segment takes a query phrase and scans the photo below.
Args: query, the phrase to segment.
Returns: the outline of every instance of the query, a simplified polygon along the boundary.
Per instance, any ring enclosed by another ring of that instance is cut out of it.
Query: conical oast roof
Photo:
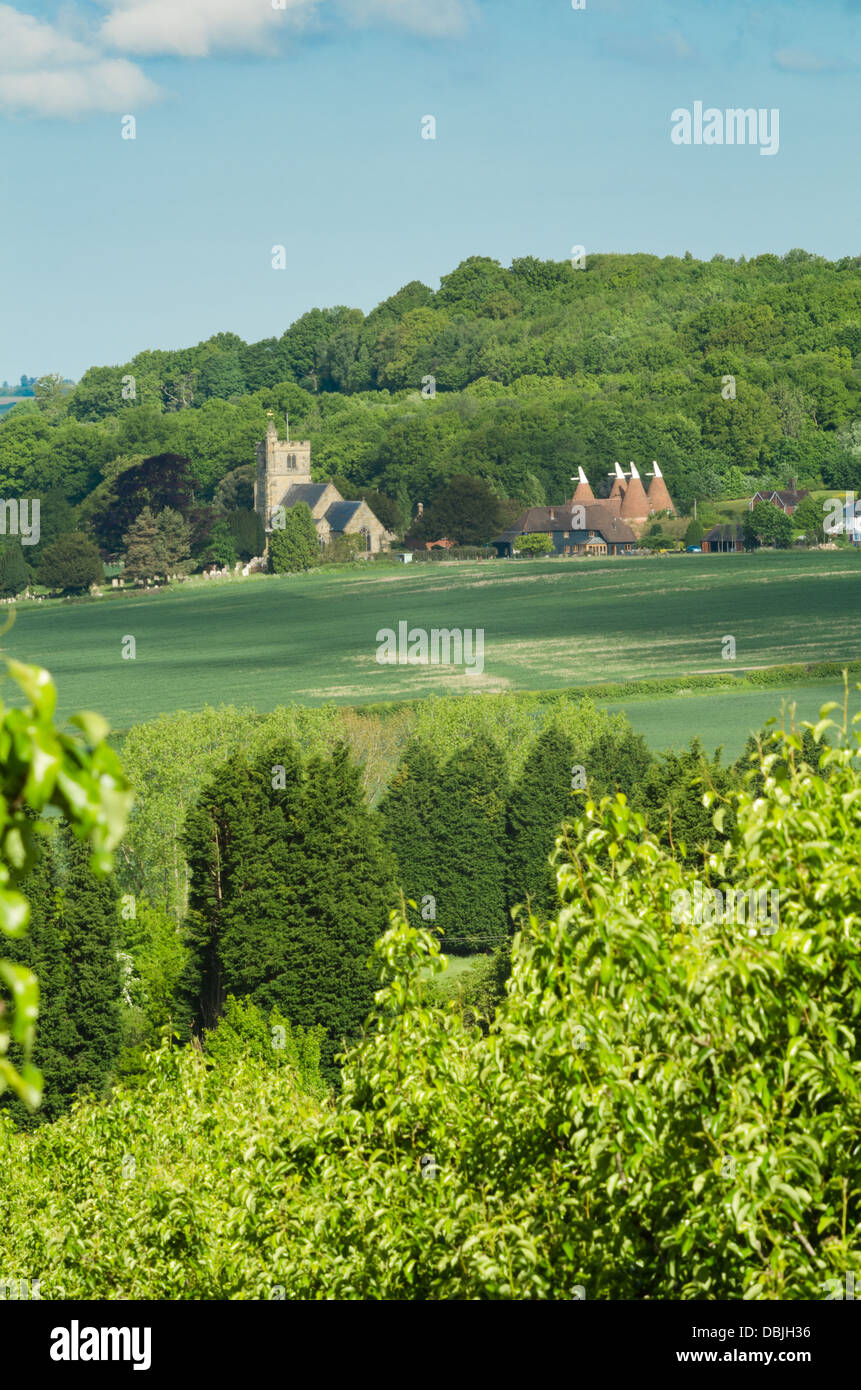
[[[594,493],[582,467],[578,468],[578,476],[579,480],[572,499],[573,503],[581,503],[583,504],[595,502]]]
[[[617,476],[614,479],[609,496],[610,499],[619,498],[623,498],[626,490],[626,485],[623,479]]]
[[[655,472],[648,489],[647,498],[650,512],[656,512],[668,510],[675,514],[676,510],[663,478],[656,464],[654,464]]]
[[[640,477],[635,471],[629,480],[623,497],[620,514],[624,520],[645,520],[649,513],[649,503]]]

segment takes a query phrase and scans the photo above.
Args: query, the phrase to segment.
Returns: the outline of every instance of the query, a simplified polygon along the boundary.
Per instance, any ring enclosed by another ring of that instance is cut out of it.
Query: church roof
[[[285,495],[283,502],[284,507],[291,507],[304,500],[312,510],[331,485],[326,483],[324,484],[292,484]]]
[[[363,505],[362,501],[342,501],[331,503],[325,514],[326,519],[333,531],[343,531],[345,527]]]

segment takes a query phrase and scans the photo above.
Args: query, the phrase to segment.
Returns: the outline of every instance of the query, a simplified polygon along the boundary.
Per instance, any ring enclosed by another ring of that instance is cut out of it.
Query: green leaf
[[[12,1025],[12,1035],[14,1040],[26,1046],[31,1044],[34,1033],[34,1027],[39,1011],[39,992],[37,977],[27,968],[5,960],[0,960],[0,976],[11,989],[14,1006]]]
[[[23,936],[30,919],[30,904],[24,895],[16,891],[5,889],[0,889],[0,930],[13,939]]]
[[[68,722],[73,726],[80,729],[85,735],[89,744],[94,746],[103,742],[107,737],[110,731],[110,725],[107,720],[97,713],[89,711],[80,711],[70,718]]]
[[[56,705],[56,688],[50,675],[47,671],[39,667],[25,664],[9,657],[6,664],[8,672],[30,698],[34,708],[43,719],[50,720],[53,716]]]

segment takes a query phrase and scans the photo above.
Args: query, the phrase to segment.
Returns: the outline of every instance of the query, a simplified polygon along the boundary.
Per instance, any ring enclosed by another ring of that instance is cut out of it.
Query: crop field
[[[843,706],[844,689],[841,681],[817,682],[761,690],[715,691],[686,696],[673,696],[601,702],[608,710],[624,710],[634,730],[642,736],[653,751],[684,748],[694,736],[699,738],[709,753],[721,746],[726,760],[734,760],[742,753],[749,734],[760,731],[769,719],[775,718],[789,727],[794,704],[796,726],[803,721],[817,721],[822,704],[835,700]],[[861,693],[853,688],[856,677],[850,681],[849,717],[861,710]],[[830,718],[843,718],[834,711]]]
[[[196,582],[157,592],[110,593],[97,600],[19,604],[15,623],[0,640],[9,655],[48,666],[58,683],[61,715],[95,707],[119,730],[169,711],[232,703],[267,711],[287,702],[356,704],[469,691],[544,690],[606,682],[746,671],[789,663],[851,660],[861,658],[861,556],[843,551],[578,562],[555,561],[437,564],[316,572],[303,575]],[[779,709],[782,692],[773,689],[644,700],[617,700],[655,748],[681,742],[697,731],[706,742],[740,746],[748,730]],[[484,630],[484,669],[470,674],[462,667],[378,663],[377,632],[404,622],[413,627]],[[810,686],[796,692],[807,718],[837,687]],[[736,661],[723,660],[724,638],[736,642]],[[130,637],[135,639],[135,659],[123,658]]]

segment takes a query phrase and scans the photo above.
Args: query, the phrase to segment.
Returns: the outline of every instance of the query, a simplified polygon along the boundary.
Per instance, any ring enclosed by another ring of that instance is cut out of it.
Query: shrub
[[[46,549],[42,557],[39,573],[40,582],[48,588],[70,593],[86,591],[93,584],[102,582],[104,578],[104,569],[97,547],[87,536],[78,531],[61,536]]]
[[[322,1098],[328,1090],[320,1074],[320,1051],[325,1032],[323,1028],[291,1028],[289,1021],[274,1007],[267,1015],[250,1000],[242,1001],[228,994],[223,1014],[216,1027],[204,1033],[204,1046],[207,1057],[219,1065],[226,1074],[248,1056],[274,1067],[286,1067],[292,1069],[302,1089],[308,1094]]]
[[[350,534],[333,537],[323,548],[319,558],[321,564],[333,564],[348,563],[355,560],[359,554],[367,554],[366,543],[363,536]]]
[[[546,555],[552,553],[554,548],[552,537],[545,533],[534,533],[519,537],[517,544],[518,553],[528,556]]]
[[[269,535],[269,554],[270,568],[273,573],[286,573],[306,570],[318,564],[320,559],[319,539],[310,509],[305,502],[301,502],[285,510],[283,517],[283,527],[275,527]]]

